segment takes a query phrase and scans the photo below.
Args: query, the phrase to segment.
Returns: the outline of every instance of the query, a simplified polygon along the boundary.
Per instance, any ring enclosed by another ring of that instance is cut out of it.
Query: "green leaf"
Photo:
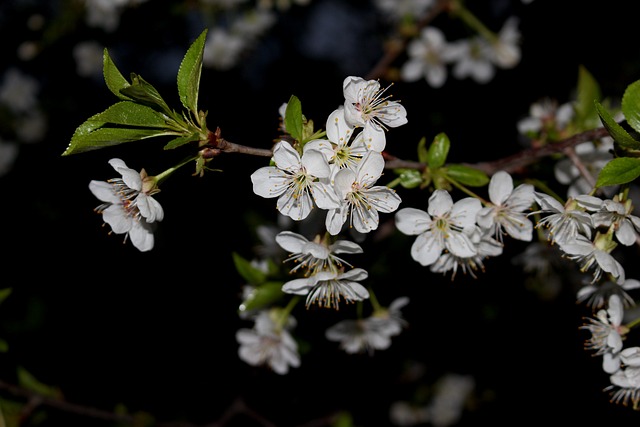
[[[185,55],[182,61],[178,72],[177,83],[179,96],[183,106],[197,115],[197,108],[199,88],[202,68],[204,47],[208,30],[206,28],[192,44]]]
[[[108,124],[138,127],[145,127],[166,129],[168,117],[150,107],[130,101],[122,101],[113,105],[103,112],[93,116],[89,120]]]
[[[593,129],[598,126],[598,116],[594,101],[600,101],[601,95],[599,85],[593,77],[584,66],[580,65],[579,69],[577,91],[577,98],[575,106],[576,122],[581,130]]]
[[[196,132],[192,134],[187,136],[181,136],[174,139],[170,141],[164,146],[164,150],[174,149],[190,142],[199,141],[200,139],[200,134]]]
[[[252,290],[250,295],[242,304],[240,308],[241,311],[248,311],[258,309],[269,306],[280,299],[284,294],[282,291],[283,282],[266,282]]]
[[[422,177],[420,171],[413,169],[402,169],[394,171],[399,174],[399,182],[403,187],[408,189],[418,187],[422,182]]]
[[[428,157],[428,165],[431,169],[435,169],[444,166],[450,147],[450,142],[446,134],[440,132],[434,139],[429,148]]]
[[[629,85],[626,89],[623,95],[621,104],[622,110],[627,122],[636,132],[640,132],[640,80]]]
[[[460,183],[468,186],[477,187],[483,186],[488,184],[489,178],[486,173],[480,170],[467,166],[456,164],[451,164],[446,167],[446,175],[451,178]]]
[[[285,112],[285,127],[287,132],[295,139],[302,142],[303,136],[303,118],[300,100],[296,96],[292,95],[289,100]]]
[[[259,269],[253,266],[249,261],[238,254],[234,252],[232,254],[235,267],[238,272],[249,284],[256,285],[263,283],[266,279],[265,273]]]
[[[613,159],[603,167],[598,176],[596,187],[619,185],[628,183],[634,180],[640,176],[640,158],[623,157],[619,158]]]
[[[105,47],[103,54],[103,74],[105,82],[110,91],[115,94],[119,98],[125,100],[131,100],[128,96],[122,94],[121,90],[126,88],[130,85],[120,72],[112,60],[106,48]]]
[[[145,128],[109,127],[103,127],[105,123],[100,122],[89,119],[77,128],[68,147],[62,155],[63,156],[80,153],[116,145],[123,143],[159,136],[172,134],[163,129]]]
[[[164,113],[170,116],[174,116],[173,112],[168,106],[162,97],[154,86],[147,82],[140,76],[134,73],[131,73],[132,84],[120,90],[122,94],[129,97],[133,100],[150,107],[156,110]]]
[[[621,125],[617,123],[608,111],[596,100],[595,105],[598,113],[604,126],[617,144],[624,149],[635,150],[640,149],[640,142],[636,141]]]

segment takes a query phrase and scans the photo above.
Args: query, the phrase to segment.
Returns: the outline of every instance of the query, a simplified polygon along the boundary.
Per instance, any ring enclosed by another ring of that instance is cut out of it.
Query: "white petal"
[[[406,235],[418,235],[430,229],[432,222],[430,215],[426,212],[415,208],[403,208],[398,211],[395,216],[395,222],[396,228]]]
[[[289,177],[284,172],[277,168],[272,166],[266,166],[257,170],[251,175],[251,179],[253,186],[253,190],[256,195],[266,198],[278,197],[286,191],[289,185]]]
[[[413,259],[421,264],[421,265],[426,266],[433,264],[440,256],[444,248],[440,240],[435,238],[432,232],[426,232],[419,235],[414,242],[411,248],[411,254]]]
[[[497,171],[492,177],[489,184],[488,192],[491,202],[497,205],[502,205],[506,200],[509,196],[513,190],[513,182],[512,178],[509,173],[502,171]]]
[[[290,281],[283,284],[282,289],[283,292],[293,294],[300,295],[304,295],[308,294],[310,288],[313,286],[314,282],[309,279],[311,278],[302,278],[300,279],[295,279]]]
[[[89,184],[89,188],[93,195],[101,201],[105,202],[114,203],[121,203],[120,197],[113,191],[113,186],[107,182],[101,181],[92,180]]]
[[[303,246],[309,242],[305,237],[299,234],[289,231],[282,231],[277,235],[275,239],[278,244],[285,250],[291,253],[301,253]]]

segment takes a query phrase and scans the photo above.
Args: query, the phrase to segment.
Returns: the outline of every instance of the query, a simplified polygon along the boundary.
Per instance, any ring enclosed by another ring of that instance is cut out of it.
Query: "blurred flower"
[[[443,32],[438,28],[429,26],[422,29],[419,38],[415,38],[410,41],[407,47],[408,60],[401,66],[401,77],[403,81],[412,82],[424,78],[431,87],[438,88],[443,86],[447,78],[447,70],[446,65],[449,60],[449,45]]]
[[[255,318],[255,323],[252,329],[244,328],[236,331],[236,339],[239,344],[238,354],[240,359],[253,366],[267,365],[276,373],[282,375],[287,374],[290,367],[299,367],[300,365],[297,343],[288,331],[296,323],[294,317],[288,316],[284,324],[277,318],[281,313],[277,310],[266,310],[260,312]]]
[[[73,47],[73,55],[76,62],[76,71],[80,77],[102,77],[103,65],[103,57],[104,47],[95,41],[82,41]]]

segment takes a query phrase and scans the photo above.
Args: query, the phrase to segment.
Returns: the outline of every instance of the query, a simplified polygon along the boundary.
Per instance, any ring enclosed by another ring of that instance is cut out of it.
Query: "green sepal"
[[[475,187],[479,187],[487,185],[489,181],[488,175],[484,172],[478,169],[463,165],[455,164],[451,164],[446,167],[446,175],[452,179],[464,185]]]
[[[254,289],[253,289],[248,298],[244,300],[241,306],[241,311],[249,311],[266,307],[281,299],[284,294],[282,290],[283,282],[277,281],[270,281],[263,283]]]
[[[106,47],[103,52],[103,74],[105,82],[110,91],[119,98],[123,100],[130,100],[130,98],[122,93],[121,90],[126,88],[131,85],[129,83],[120,72],[111,58]]]
[[[640,80],[629,85],[624,92],[621,103],[622,111],[628,124],[637,132],[640,132]]]
[[[164,150],[174,149],[190,142],[199,141],[200,139],[200,133],[194,132],[193,134],[185,136],[181,136],[171,140],[164,146]]]
[[[450,143],[449,139],[445,133],[440,133],[436,135],[429,148],[427,161],[428,165],[431,169],[442,167],[444,165],[449,152],[450,147]]]
[[[421,185],[423,179],[422,178],[420,171],[413,169],[397,169],[393,171],[398,175],[399,182],[401,186],[408,189],[417,187]]]
[[[299,141],[303,141],[303,118],[301,104],[300,100],[294,95],[292,95],[289,100],[285,112],[285,127],[287,132],[295,139]]]
[[[246,259],[241,256],[237,253],[233,252],[232,255],[234,264],[238,273],[239,273],[248,284],[254,285],[258,285],[262,283],[266,280],[266,274],[261,270],[255,267]]]
[[[628,183],[634,180],[640,176],[640,158],[624,157],[613,159],[606,164],[599,173],[596,184],[596,187],[619,185]]]
[[[636,141],[621,125],[617,123],[610,113],[596,100],[595,105],[598,113],[604,126],[617,144],[624,149],[631,150],[636,150],[640,149],[640,142]]]
[[[195,114],[197,114],[198,95],[203,61],[203,55],[207,32],[206,28],[190,46],[182,61],[178,72],[177,81],[178,91],[181,103],[186,109],[191,111]]]
[[[168,106],[160,94],[155,87],[146,81],[139,75],[135,73],[131,73],[131,78],[132,84],[120,90],[120,93],[131,98],[132,100],[148,106],[158,111],[163,112],[172,117],[176,114],[168,107]]]
[[[599,125],[598,113],[595,107],[594,101],[600,101],[601,97],[600,87],[597,82],[585,67],[581,65],[579,68],[576,103],[574,105],[575,117],[575,121],[578,127],[578,131],[582,131],[595,128]]]

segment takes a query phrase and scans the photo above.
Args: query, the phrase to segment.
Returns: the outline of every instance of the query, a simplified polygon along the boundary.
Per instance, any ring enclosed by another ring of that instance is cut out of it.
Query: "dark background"
[[[343,318],[356,315],[352,306],[336,311],[296,309],[295,337],[312,348],[301,356],[302,366],[283,377],[246,364],[237,357],[236,329],[251,326],[236,315],[243,283],[230,261],[233,250],[250,259],[256,240],[247,215],[257,212],[267,221],[275,220],[274,200],[264,200],[252,193],[249,175],[267,162],[264,158],[228,154],[214,160],[211,166],[223,169],[196,179],[186,167],[166,182],[157,198],[167,214],[156,233],[156,246],[150,253],[142,253],[101,227],[102,219],[91,210],[99,203],[87,189],[90,179],[105,180],[115,175],[107,160],[121,156],[131,168],[158,173],[176,163],[180,156],[162,150],[162,142],[152,140],[61,158],[77,125],[115,102],[102,80],[78,77],[70,50],[78,41],[95,38],[108,47],[123,75],[134,71],[156,86],[170,104],[178,106],[174,79],[183,54],[208,21],[195,2],[148,2],[124,12],[118,31],[108,33],[89,27],[77,16],[62,14],[78,6],[75,2],[4,1],[0,7],[1,57],[40,79],[40,102],[50,120],[44,141],[23,146],[11,172],[0,178],[3,288],[14,289],[0,309],[0,336],[9,343],[10,351],[0,356],[0,379],[15,383],[16,366],[23,366],[45,384],[58,387],[69,401],[110,411],[119,403],[132,412],[146,411],[161,421],[185,420],[199,425],[217,420],[237,397],[278,426],[301,425],[345,409],[358,426],[388,425],[389,404],[397,400],[408,400],[447,372],[472,374],[477,382],[473,400],[459,424],[565,421],[584,426],[638,421],[638,413],[609,403],[603,388],[610,384],[597,359],[582,349],[587,333],[578,329],[587,310],[575,302],[575,288],[569,284],[551,299],[526,287],[523,273],[509,261],[526,246],[509,240],[503,257],[489,260],[477,279],[459,274],[455,281],[429,272],[408,258],[412,237],[395,234],[382,242],[366,241],[362,258],[350,259],[371,272],[370,284],[383,305],[404,294],[412,300],[403,313],[411,326],[374,357],[346,354],[324,339],[324,329]],[[640,62],[635,19],[628,2],[582,3],[535,0],[528,6],[514,0],[473,1],[473,10],[495,28],[511,13],[520,16],[523,61],[513,70],[500,70],[486,86],[450,78],[443,89],[431,89],[425,82],[395,83],[391,93],[408,109],[408,124],[388,133],[388,151],[412,160],[418,140],[445,131],[453,144],[449,161],[470,163],[502,157],[520,150],[515,122],[526,115],[530,104],[547,95],[563,102],[572,99],[580,64],[585,66],[598,81],[605,96],[620,97],[626,86],[640,77]],[[380,57],[383,29],[368,1],[313,0],[309,7],[292,7],[238,68],[226,72],[203,70],[199,106],[209,111],[208,126],[220,126],[225,139],[267,149],[277,135],[278,107],[293,93],[301,99],[304,113],[322,128],[327,115],[342,102],[341,82],[347,75],[365,75]],[[17,45],[26,38],[39,37],[25,28],[25,19],[36,10],[61,27],[40,55],[28,62],[15,60]],[[113,425],[97,419],[50,409],[39,424],[34,417],[26,425],[76,426]],[[400,190],[405,205],[426,209],[427,192]],[[426,369],[420,379],[406,380],[406,368],[417,362]],[[442,15],[433,23],[461,36],[465,32]],[[228,425],[255,425],[241,416]]]

